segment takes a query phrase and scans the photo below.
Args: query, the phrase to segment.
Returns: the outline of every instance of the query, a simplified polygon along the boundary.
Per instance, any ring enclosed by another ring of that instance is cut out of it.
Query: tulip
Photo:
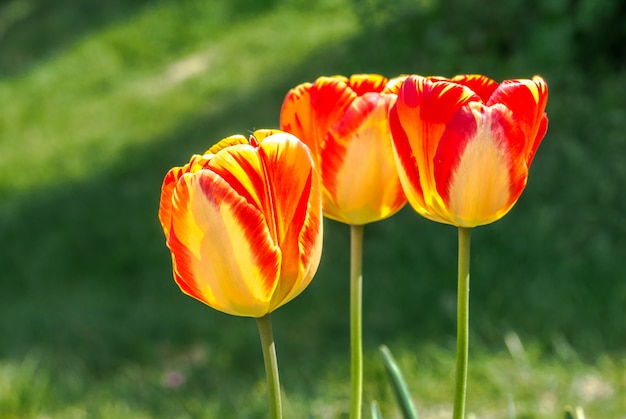
[[[473,227],[490,223],[503,217],[517,201],[527,182],[529,166],[539,145],[547,130],[546,104],[547,100],[547,85],[538,75],[531,80],[508,80],[499,84],[487,77],[476,75],[464,75],[450,79],[409,76],[399,90],[397,100],[390,112],[390,126],[400,178],[409,202],[418,213],[432,220],[461,227]]]
[[[464,419],[467,383],[469,334],[469,262],[471,228],[497,221],[504,216],[518,200],[527,182],[528,170],[537,149],[547,130],[547,118],[545,112],[547,100],[547,86],[543,79],[537,76],[532,79],[510,80],[498,83],[482,75],[463,75],[452,78],[408,76],[400,88],[397,99],[390,111],[389,118],[399,175],[409,202],[416,212],[431,220],[458,226],[457,354],[453,419]]]
[[[388,123],[388,112],[395,100],[402,78],[389,80],[381,75],[361,74],[347,78],[342,76],[320,77],[313,83],[304,83],[290,90],[283,103],[280,119],[281,129],[293,133],[310,147],[321,173],[323,208],[324,216],[351,225],[350,307],[352,375],[351,419],[361,418],[362,390],[362,313],[361,286],[363,228],[365,224],[381,220],[395,214],[407,203],[397,172]]]
[[[243,136],[233,136],[221,141],[201,156],[196,154],[184,167],[175,167],[168,172],[163,183],[159,213],[159,217],[172,257],[174,279],[184,293],[224,313],[241,316],[261,317],[288,302],[302,292],[311,281],[319,263],[322,244],[321,201],[319,195],[319,178],[308,148],[293,135],[275,131],[256,131],[249,144]]]
[[[260,335],[267,380],[271,419],[282,419],[282,413],[277,359],[269,314],[301,293],[311,281],[320,261],[322,246],[322,213],[318,174],[308,147],[293,135],[275,130],[257,130],[248,142],[243,136],[235,135],[222,140],[201,155],[194,155],[186,165],[170,169],[163,182],[159,212],[159,217],[172,257],[174,279],[184,293],[222,312],[234,315],[256,317]]]
[[[406,199],[399,180],[393,153],[387,115],[395,99],[400,79],[389,80],[381,75],[353,75],[349,79],[341,76],[320,77],[313,83],[304,83],[290,90],[285,98],[281,111],[281,129],[294,134],[310,147],[320,168],[322,187],[324,216],[351,225],[362,225],[381,220],[394,214],[404,206]]]

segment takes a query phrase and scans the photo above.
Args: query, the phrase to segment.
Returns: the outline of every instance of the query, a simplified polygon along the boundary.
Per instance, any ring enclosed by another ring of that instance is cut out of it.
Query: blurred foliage
[[[494,2],[488,4],[467,0],[352,0],[352,6],[364,28],[371,29],[384,27],[393,29],[406,28],[407,34],[423,41],[423,47],[429,49],[448,49],[465,54],[482,54],[487,51],[497,60],[517,59],[521,56],[532,65],[540,63],[562,69],[573,63],[588,71],[623,68],[626,63],[626,3],[620,0],[510,0]]]

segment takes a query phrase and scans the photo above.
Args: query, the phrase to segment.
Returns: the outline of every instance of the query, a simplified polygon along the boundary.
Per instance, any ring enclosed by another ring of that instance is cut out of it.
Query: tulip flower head
[[[254,133],[249,142],[242,136],[232,136],[221,141],[202,155],[194,155],[186,166],[170,169],[163,182],[159,212],[159,217],[172,257],[174,279],[183,292],[222,312],[240,316],[261,317],[288,302],[302,292],[311,281],[319,263],[322,246],[322,215],[318,173],[308,147],[291,134],[278,131],[260,130]]]
[[[503,217],[517,201],[527,182],[528,170],[537,149],[547,130],[547,117],[545,113],[548,91],[545,81],[536,75],[533,79],[507,80],[499,84],[485,76],[475,75],[463,75],[448,79],[411,75],[403,82],[389,116],[395,154],[402,185],[412,207],[420,214],[432,220],[461,227],[473,227],[490,223]]]
[[[310,147],[321,173],[324,216],[348,224],[361,225],[387,218],[397,212],[407,202],[398,177],[392,149],[388,120],[388,112],[396,97],[395,93],[400,83],[400,79],[389,80],[381,75],[354,75],[348,79],[342,76],[320,77],[313,83],[304,83],[290,90],[285,98],[281,111],[281,129],[294,134]]]

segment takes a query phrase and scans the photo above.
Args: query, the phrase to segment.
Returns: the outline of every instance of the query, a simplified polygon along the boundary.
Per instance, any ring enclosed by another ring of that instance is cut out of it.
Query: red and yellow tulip
[[[398,176],[392,149],[388,120],[388,112],[395,99],[401,79],[388,79],[380,75],[362,74],[347,78],[340,76],[318,78],[314,83],[304,83],[290,90],[282,105],[280,123],[282,129],[295,135],[310,147],[321,173],[324,216],[351,225],[361,225],[387,218],[402,208],[406,201]]]
[[[504,216],[516,202],[526,185],[529,167],[536,151],[546,132],[548,120],[545,113],[548,91],[546,82],[536,75],[533,79],[507,80],[500,84],[482,75],[462,75],[449,79],[411,75],[403,82],[389,117],[399,175],[405,192],[412,207],[420,214],[432,220],[461,227],[473,227],[490,223]]]
[[[278,131],[261,130],[255,132],[249,142],[242,136],[234,136],[224,139],[202,155],[194,155],[186,166],[170,169],[163,182],[159,212],[159,217],[172,257],[174,279],[184,293],[224,313],[242,316],[261,317],[288,302],[302,292],[311,281],[319,263],[322,246],[322,215],[318,174],[308,147],[291,134]]]

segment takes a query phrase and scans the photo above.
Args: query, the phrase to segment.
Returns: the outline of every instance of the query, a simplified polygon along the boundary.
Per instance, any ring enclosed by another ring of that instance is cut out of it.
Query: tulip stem
[[[351,402],[350,419],[361,419],[362,403],[363,371],[362,336],[362,263],[363,237],[364,225],[351,225],[351,243],[350,284],[350,325],[351,347]]]
[[[277,360],[271,322],[269,313],[256,319],[259,331],[266,373],[270,408],[270,419],[281,419],[282,415],[281,398]]]
[[[457,348],[456,371],[456,378],[453,419],[463,419],[465,414],[465,404],[467,389],[469,334],[469,278],[470,250],[471,228],[459,227],[458,236],[459,243],[458,248],[458,278],[457,323]]]

